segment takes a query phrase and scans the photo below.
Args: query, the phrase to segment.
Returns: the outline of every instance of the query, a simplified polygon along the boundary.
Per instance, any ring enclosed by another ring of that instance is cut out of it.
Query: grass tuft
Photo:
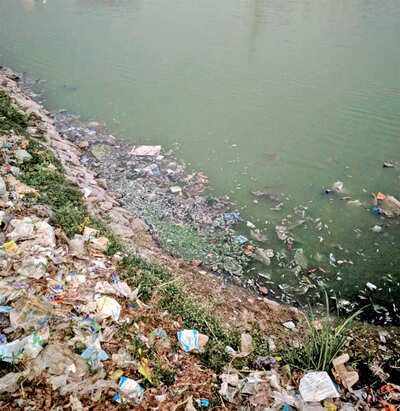
[[[28,125],[28,118],[21,112],[16,107],[12,102],[11,98],[2,90],[0,90],[0,133],[7,133],[13,130],[17,134],[24,134]]]
[[[304,314],[308,332],[308,336],[303,337],[301,349],[284,349],[281,354],[287,364],[303,370],[314,370],[327,371],[330,369],[333,359],[341,354],[346,343],[349,331],[355,319],[363,310],[357,311],[345,319],[340,319],[332,318],[330,314],[328,297],[326,293],[326,316],[318,322],[313,321],[312,315]]]

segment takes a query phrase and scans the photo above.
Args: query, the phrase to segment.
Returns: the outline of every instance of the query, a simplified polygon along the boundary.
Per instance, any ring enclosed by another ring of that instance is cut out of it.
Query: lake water
[[[134,143],[160,144],[167,148],[178,144],[177,156],[210,177],[210,192],[219,195],[229,194],[245,219],[253,222],[269,239],[263,247],[283,248],[275,233],[275,226],[298,205],[306,206],[308,215],[321,218],[325,225],[319,232],[312,223],[295,229],[296,247],[302,247],[309,261],[309,268],[323,266],[330,285],[345,299],[355,299],[368,281],[382,289],[365,293],[367,300],[373,295],[393,313],[393,304],[399,299],[400,228],[397,222],[379,218],[371,212],[371,192],[390,193],[400,198],[400,169],[384,169],[381,162],[388,160],[400,161],[400,2],[396,0],[201,0],[68,0],[0,0],[0,63],[48,81],[42,85],[48,109],[66,108],[81,115],[83,119],[105,121],[110,132]],[[361,201],[360,207],[348,204],[337,196],[323,196],[321,191],[338,180],[344,183],[345,195]],[[285,206],[280,212],[270,210],[275,204],[263,199],[254,204],[250,190],[266,190],[281,197]],[[295,283],[297,279],[291,273],[271,267],[272,289],[284,281]],[[370,228],[376,224],[383,225],[383,233],[373,233]],[[329,253],[345,264],[331,263]],[[242,233],[248,236],[249,232],[243,223]],[[316,251],[322,255],[314,260]]]

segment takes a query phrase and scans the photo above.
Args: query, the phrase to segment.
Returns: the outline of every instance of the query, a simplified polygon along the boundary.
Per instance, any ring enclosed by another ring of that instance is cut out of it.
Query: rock
[[[105,179],[101,178],[95,180],[97,181],[97,182],[100,187],[106,190],[108,189],[107,185],[107,181]]]
[[[262,287],[259,287],[259,290],[262,294],[267,295],[269,291],[268,288],[264,287],[260,286]]]
[[[43,218],[47,218],[51,217],[52,213],[52,211],[51,207],[45,204],[38,204],[31,206],[29,210],[36,214],[39,217]]]
[[[37,195],[35,196],[39,196],[39,195],[38,191],[28,186],[17,179],[11,174],[7,176],[7,178],[8,184],[13,187],[18,194],[23,195],[31,193]]]
[[[110,201],[106,201],[100,204],[100,209],[105,212],[111,210],[113,207],[113,203]]]
[[[131,223],[130,227],[134,233],[140,233],[138,232],[148,231],[148,227],[147,227],[146,223],[139,218],[134,218]]]
[[[115,235],[120,236],[126,238],[130,238],[134,236],[134,232],[128,227],[116,223],[112,223],[111,222],[110,227]]]
[[[20,150],[16,150],[14,154],[15,156],[15,157],[19,163],[23,163],[23,162],[31,160],[32,158],[31,154],[29,154],[26,150],[22,149],[18,149]]]
[[[84,140],[80,142],[79,141],[78,145],[81,149],[85,149],[88,148],[89,144],[89,142],[85,140]]]

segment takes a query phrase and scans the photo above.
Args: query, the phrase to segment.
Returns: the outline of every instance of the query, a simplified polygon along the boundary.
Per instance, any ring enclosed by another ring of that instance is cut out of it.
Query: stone
[[[130,238],[134,236],[134,232],[128,227],[117,223],[112,223],[111,222],[110,227],[115,235],[127,238]]]
[[[84,140],[80,142],[79,141],[78,146],[83,149],[84,149],[88,148],[89,144],[88,141]]]
[[[15,190],[18,194],[23,195],[31,193],[37,195],[35,196],[39,196],[39,195],[38,191],[28,186],[17,179],[12,175],[11,174],[7,176],[7,180],[9,185],[15,188]]]
[[[100,204],[100,208],[101,210],[106,212],[107,211],[111,210],[113,207],[113,203],[110,201],[106,201]]]

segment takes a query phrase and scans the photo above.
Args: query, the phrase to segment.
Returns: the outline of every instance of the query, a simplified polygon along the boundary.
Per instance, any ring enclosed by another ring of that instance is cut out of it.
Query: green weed
[[[284,349],[281,354],[287,364],[305,370],[313,370],[328,371],[334,358],[341,354],[346,343],[348,334],[354,320],[363,310],[357,311],[347,318],[342,320],[331,317],[329,309],[329,302],[326,294],[326,316],[317,323],[313,320],[311,315],[304,314],[308,332],[308,336],[303,337],[302,347],[298,349]]]
[[[6,133],[12,130],[17,134],[24,134],[28,125],[28,118],[21,112],[20,112],[12,102],[11,98],[2,90],[0,90],[0,133]]]

